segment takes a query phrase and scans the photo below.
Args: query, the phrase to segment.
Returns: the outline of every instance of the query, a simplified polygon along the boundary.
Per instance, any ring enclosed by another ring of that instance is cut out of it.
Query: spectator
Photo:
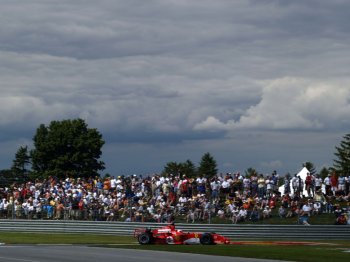
[[[303,225],[310,226],[309,220],[309,216],[304,214],[302,216],[301,214],[298,220],[299,224]]]
[[[315,201],[313,205],[313,209],[312,214],[314,215],[318,215],[322,213],[322,206],[321,202],[319,202]]]
[[[308,196],[309,197],[313,197],[312,192],[311,194],[312,189],[313,179],[310,173],[308,172],[306,177],[305,180],[305,188],[307,192]]]
[[[248,212],[247,214],[247,210],[242,207],[239,209],[239,211],[237,217],[237,222],[244,222],[246,220]]]
[[[64,179],[49,178],[44,180],[36,180],[6,188],[0,189],[0,218],[12,217],[12,204],[14,204],[14,217],[32,219],[80,219],[118,221],[155,221],[164,222],[173,220],[175,215],[189,222],[202,221],[216,216],[220,219],[227,219],[235,223],[248,220],[254,222],[262,217],[266,219],[276,214],[281,217],[290,217],[303,212],[303,205],[298,209],[299,201],[306,200],[297,194],[286,194],[281,197],[274,192],[276,175],[274,171],[265,181],[264,176],[254,174],[249,178],[238,173],[233,174],[229,173],[223,176],[217,175],[209,182],[204,180],[204,176],[189,178],[185,176],[169,175],[154,175],[142,178],[135,175],[128,177],[121,176],[102,179],[98,177],[82,178],[73,179],[68,176]],[[320,190],[314,193],[310,192],[313,197],[313,201],[310,205],[312,215],[319,214],[323,209],[333,213],[332,202],[347,201],[348,195],[338,193],[346,190],[346,185],[344,190],[337,190],[335,198],[327,198]],[[180,189],[182,184],[187,185],[187,190]],[[199,187],[205,181],[203,189]],[[105,183],[110,184],[110,188],[106,187]],[[276,208],[276,213],[271,211]],[[322,209],[318,208],[320,203]],[[342,181],[338,181],[339,186]],[[246,211],[246,215],[241,213]],[[180,194],[181,190],[185,193]]]
[[[281,218],[285,218],[287,214],[287,212],[286,208],[282,205],[281,205],[278,210],[279,217]]]
[[[331,190],[334,197],[335,193],[338,189],[338,180],[335,170],[330,178]]]
[[[220,185],[220,183],[217,177],[214,178],[213,179],[211,183],[210,182],[211,192],[212,192],[211,195],[212,200],[216,201],[219,197]]]
[[[250,217],[250,221],[254,222],[258,222],[256,221],[260,220],[260,215],[259,210],[257,206],[254,206],[252,211],[251,212]]]
[[[290,178],[288,177],[286,177],[284,181],[284,194],[289,194],[291,193],[290,182]]]
[[[315,180],[315,192],[320,191],[318,190],[322,190],[323,181],[321,177],[319,176],[321,175],[316,175]]]
[[[222,219],[225,217],[225,213],[224,210],[220,209],[217,211],[217,213],[218,217]]]
[[[271,217],[271,212],[272,212],[269,206],[268,205],[264,207],[263,212],[263,219],[266,219]]]
[[[263,198],[265,195],[266,189],[265,180],[263,174],[260,174],[259,178],[258,179],[258,196],[259,198]]]
[[[300,216],[309,216],[310,218],[313,208],[313,203],[309,200],[308,202],[303,204],[302,207]]]
[[[343,211],[338,204],[335,206],[334,214],[336,219],[340,218],[339,217],[343,212]]]
[[[235,206],[233,206],[231,210],[231,220],[233,224],[237,224],[238,220],[238,215],[239,211],[237,207]]]

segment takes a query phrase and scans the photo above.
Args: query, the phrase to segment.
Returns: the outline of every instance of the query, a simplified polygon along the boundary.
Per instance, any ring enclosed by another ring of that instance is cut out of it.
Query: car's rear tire
[[[146,232],[142,233],[138,236],[138,242],[142,245],[151,244],[152,242],[152,235],[150,233]]]
[[[213,245],[214,243],[212,234],[208,233],[203,233],[201,237],[200,238],[200,243],[203,245]]]

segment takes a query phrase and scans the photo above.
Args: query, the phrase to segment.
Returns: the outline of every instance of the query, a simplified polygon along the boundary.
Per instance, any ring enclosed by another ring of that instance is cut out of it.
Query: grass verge
[[[102,235],[84,234],[55,234],[32,233],[10,232],[0,232],[0,243],[11,244],[82,244],[87,245],[92,244],[96,245],[119,244],[131,244],[136,241],[134,238],[125,236]]]
[[[9,232],[2,232],[0,235],[0,242],[7,244],[64,244],[91,245],[104,247],[117,248],[139,249],[188,253],[192,253],[212,255],[240,257],[253,258],[276,259],[290,261],[303,261],[307,262],[316,261],[320,262],[339,261],[349,261],[350,257],[350,253],[345,251],[350,251],[350,245],[349,241],[324,240],[325,241],[313,241],[314,245],[309,246],[295,245],[272,245],[270,241],[259,241],[259,243],[250,243],[234,245],[219,245],[213,246],[191,245],[146,245],[148,246],[135,245],[135,239],[131,237],[114,236],[104,235],[78,234],[53,234],[31,233]]]

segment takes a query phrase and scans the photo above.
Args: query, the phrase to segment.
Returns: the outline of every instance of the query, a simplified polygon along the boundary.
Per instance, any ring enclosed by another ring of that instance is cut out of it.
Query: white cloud
[[[263,82],[262,94],[261,99],[258,104],[252,106],[246,110],[238,120],[230,120],[223,122],[212,116],[194,126],[194,129],[207,130],[211,130],[214,128],[224,130],[246,129],[283,130],[309,130],[328,129],[341,128],[350,124],[347,116],[350,109],[350,90],[348,86],[350,82],[346,81],[342,83],[336,81],[330,82],[319,82],[315,80],[311,80],[296,78],[287,77]]]
[[[338,125],[341,119],[346,119],[346,114],[349,110],[350,92],[348,86],[342,86],[336,83],[327,83],[287,77],[287,78],[278,79],[271,82],[264,87],[262,98],[259,104],[251,107],[233,126],[239,128],[255,128],[278,129],[313,129],[328,128],[335,124]]]
[[[31,97],[8,96],[4,96],[0,98],[0,109],[1,113],[0,118],[0,125],[4,126],[16,123],[22,123],[29,119],[37,118],[48,121],[51,119],[61,118],[68,115],[74,106],[69,106],[66,104],[57,103],[51,104],[47,104],[39,98]],[[48,115],[48,111],[50,114]]]
[[[208,116],[208,118],[204,121],[194,126],[194,130],[205,130],[210,131],[223,130],[227,129],[227,126],[223,123],[219,121],[219,120],[212,116]]]

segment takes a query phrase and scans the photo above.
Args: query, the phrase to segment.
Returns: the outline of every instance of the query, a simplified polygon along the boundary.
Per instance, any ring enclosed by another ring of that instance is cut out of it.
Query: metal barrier
[[[350,226],[332,225],[313,225],[309,226],[295,225],[265,225],[219,224],[188,224],[178,223],[177,228],[185,231],[214,232],[228,237],[233,240],[246,239],[289,239],[308,240],[327,239],[350,240]],[[21,232],[52,233],[75,233],[98,234],[128,236],[132,235],[135,228],[144,227],[154,228],[166,225],[165,224],[155,223],[138,223],[95,221],[63,221],[41,220],[0,220],[0,232]]]

